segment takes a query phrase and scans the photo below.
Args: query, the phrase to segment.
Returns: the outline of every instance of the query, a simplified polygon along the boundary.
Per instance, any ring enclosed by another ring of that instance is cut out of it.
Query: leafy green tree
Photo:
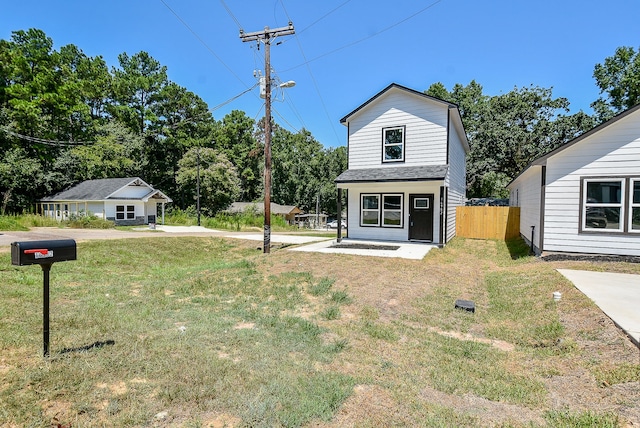
[[[51,138],[56,137],[51,128],[54,124],[50,116],[52,101],[56,98],[54,73],[53,42],[42,30],[31,29],[27,31],[13,31],[11,40],[2,44],[3,69],[4,79],[6,85],[3,90],[5,125],[11,125],[12,129],[21,134]],[[34,151],[33,155],[38,155],[38,151]]]
[[[346,148],[332,149],[327,150],[313,137],[309,131],[304,129],[295,134],[275,125],[272,141],[272,198],[274,202],[290,205],[295,205],[307,212],[315,212],[318,200],[320,201],[320,210],[335,213],[337,194],[334,179],[346,169]]]
[[[53,49],[53,41],[42,30],[14,31],[11,40],[0,42],[0,108],[0,125],[10,128],[12,132],[30,137],[66,142],[91,139],[95,133],[90,107],[87,103],[88,96],[86,88],[96,85],[91,81],[96,75],[85,75],[80,72],[86,63],[95,62],[74,45],[63,46],[58,52]],[[44,167],[49,168],[53,161],[64,149],[62,144],[43,144],[32,140],[27,149],[29,154],[45,161]],[[6,138],[1,142],[6,148],[23,143],[26,139]],[[107,93],[103,91],[95,97],[105,98]]]
[[[189,196],[194,205],[196,201],[198,176],[200,185],[200,204],[202,211],[206,214],[213,216],[219,211],[227,208],[238,196],[240,192],[240,182],[235,168],[225,155],[213,149],[194,147],[189,150],[179,162],[179,168],[177,176],[177,182],[183,192]]]
[[[323,169],[322,174],[322,182],[320,188],[320,210],[333,215],[337,215],[337,191],[335,182],[335,178],[347,169],[347,147],[341,147],[324,149],[324,160],[322,164]],[[346,201],[345,196],[343,196],[342,207],[346,207]]]
[[[197,95],[170,81],[159,93],[158,102],[152,107],[156,120],[150,124],[147,140],[146,157],[148,159],[147,178],[157,186],[177,196],[176,202],[181,206],[185,205],[186,201],[180,200],[182,193],[178,191],[176,179],[178,170],[178,162],[190,148],[198,146],[204,147],[211,144],[216,124],[205,102]]]
[[[441,84],[433,84],[426,93],[458,104],[470,147],[470,152],[467,159],[467,197],[485,197],[487,191],[496,194],[502,193],[495,186],[511,180],[531,162],[536,158],[558,147],[592,127],[593,121],[589,116],[582,112],[571,115],[561,114],[568,111],[569,103],[566,98],[553,98],[551,89],[541,88],[536,86],[516,88],[506,94],[490,97],[483,94],[481,85],[473,81],[467,87],[457,84],[449,95],[445,94]]]
[[[260,198],[263,190],[263,174],[264,146],[258,142],[255,135],[256,129],[256,122],[240,110],[234,110],[223,118],[216,128],[214,147],[224,153],[237,169],[241,183],[240,201],[252,202]]]
[[[39,193],[44,187],[44,176],[42,166],[38,160],[28,155],[24,150],[16,147],[2,154],[2,158],[0,161],[0,194],[2,199],[0,201],[0,214],[12,213],[17,214],[22,213],[27,207],[32,206],[35,201],[35,195]]]
[[[636,52],[633,47],[618,47],[613,56],[606,58],[603,63],[596,64],[593,75],[600,90],[600,94],[607,94],[597,99],[591,106],[597,114],[599,121],[603,122],[623,111],[640,103],[640,52]]]
[[[99,128],[95,143],[88,145],[75,146],[70,148],[57,158],[54,168],[62,177],[60,181],[63,188],[87,180],[103,178],[110,178],[136,176],[143,176],[145,166],[142,162],[143,138],[133,133],[122,124],[111,122]]]
[[[112,102],[107,109],[112,116],[126,125],[134,132],[143,136],[149,124],[157,119],[153,108],[160,98],[161,91],[168,83],[166,68],[146,52],[142,51],[132,56],[122,52],[118,57],[120,69],[113,68]]]

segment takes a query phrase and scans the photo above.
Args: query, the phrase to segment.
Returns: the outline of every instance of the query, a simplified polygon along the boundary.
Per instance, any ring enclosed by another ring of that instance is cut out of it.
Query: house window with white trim
[[[403,199],[402,194],[390,194],[386,195],[382,195],[383,200],[382,221],[383,226],[392,227],[402,227],[402,209]]]
[[[362,194],[361,197],[361,226],[380,226],[380,195],[376,194]]]
[[[116,220],[133,219],[135,219],[135,206],[133,205],[116,205]]]
[[[361,194],[361,205],[360,226],[391,227],[403,228],[403,194]]]
[[[405,126],[399,127],[383,128],[383,162],[403,162],[405,159],[404,153],[405,141]]]
[[[583,183],[582,214],[582,229],[586,231],[623,231],[625,214],[623,201],[625,192],[625,180],[621,178],[597,178],[593,179],[584,179]]]
[[[629,230],[633,232],[640,232],[640,178],[638,179],[632,179],[630,187],[631,187],[631,200],[630,213],[631,211]]]

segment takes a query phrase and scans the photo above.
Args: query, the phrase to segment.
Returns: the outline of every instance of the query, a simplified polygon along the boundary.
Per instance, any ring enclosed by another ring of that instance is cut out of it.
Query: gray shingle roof
[[[77,185],[52,196],[42,198],[41,201],[67,201],[82,200],[95,201],[107,199],[108,196],[120,189],[137,180],[145,184],[139,177],[129,177],[127,178],[114,178],[90,180],[82,182]]]
[[[437,165],[435,166],[399,167],[371,168],[372,169],[351,169],[344,172],[335,179],[335,183],[379,182],[408,181],[419,181],[440,180],[445,178],[448,169],[448,165]]]

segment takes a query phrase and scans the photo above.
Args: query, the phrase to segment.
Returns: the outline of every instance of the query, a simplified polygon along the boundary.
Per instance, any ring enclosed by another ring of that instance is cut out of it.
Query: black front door
[[[433,214],[434,194],[411,194],[409,197],[409,240],[433,241]]]

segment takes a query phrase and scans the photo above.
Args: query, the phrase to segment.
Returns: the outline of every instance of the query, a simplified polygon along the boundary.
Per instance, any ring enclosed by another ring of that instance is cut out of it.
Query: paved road
[[[25,232],[12,231],[0,232],[0,251],[7,250],[12,242],[21,241],[64,239],[73,239],[77,241],[138,238],[143,237],[190,236],[211,236],[230,237],[263,241],[263,233],[247,232],[232,232],[209,229],[197,226],[159,226],[154,230],[142,228],[138,230],[125,231],[112,229],[79,229],[48,227],[37,227]],[[272,234],[271,241],[278,243],[300,244],[329,239],[325,237],[280,234]]]

